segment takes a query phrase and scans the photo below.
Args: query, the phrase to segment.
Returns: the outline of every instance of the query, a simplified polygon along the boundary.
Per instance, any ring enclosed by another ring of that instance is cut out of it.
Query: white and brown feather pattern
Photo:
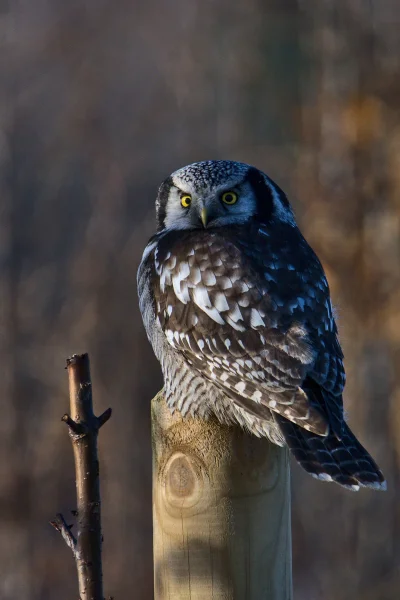
[[[273,419],[268,409],[263,411],[254,411],[241,405],[239,396],[236,403],[220,389],[190,366],[180,353],[176,352],[167,341],[155,313],[152,279],[152,265],[154,261],[154,255],[150,256],[158,243],[153,240],[147,246],[138,273],[138,282],[139,304],[147,334],[157,357],[160,361],[164,377],[164,390],[167,403],[172,411],[177,410],[184,416],[206,418],[215,415],[221,423],[232,424],[238,424],[242,427],[258,437],[267,437],[276,444],[283,445],[284,439],[280,430]]]
[[[180,355],[173,356],[168,351],[163,354],[162,362],[164,377],[166,401],[172,412],[177,409],[183,416],[199,417],[207,419],[214,414],[221,423],[230,425],[239,424],[245,429],[258,437],[269,437],[275,444],[284,445],[284,439],[279,429],[270,415],[265,419],[266,415],[258,416],[234,402],[224,392],[194,370],[187,363]]]
[[[264,259],[261,272],[250,264],[251,257],[233,240],[214,233],[193,232],[189,241],[181,233],[169,250],[165,251],[165,240],[154,250],[154,264],[158,289],[156,295],[158,319],[170,345],[182,354],[190,365],[228,393],[233,392],[255,403],[262,404],[307,429],[324,435],[328,429],[327,418],[316,402],[312,404],[300,385],[316,362],[318,350],[311,344],[305,310],[307,303],[299,300],[304,282],[294,265],[283,266],[274,253],[269,261]],[[287,277],[296,283],[291,298],[280,298],[271,284],[271,278],[262,276],[273,270],[277,281],[281,276],[284,267]],[[327,326],[334,337],[333,325],[327,312]],[[318,301],[318,293],[309,296],[314,308]],[[321,299],[321,306],[325,311],[325,299]]]

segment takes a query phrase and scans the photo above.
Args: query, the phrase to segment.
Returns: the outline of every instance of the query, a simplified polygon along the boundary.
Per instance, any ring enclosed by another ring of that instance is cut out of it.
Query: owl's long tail
[[[366,450],[358,441],[348,426],[344,422],[342,435],[340,441],[332,432],[324,437],[316,435],[298,426],[279,415],[275,414],[275,418],[281,430],[287,444],[299,464],[309,473],[316,478],[327,481],[333,481],[349,489],[356,491],[362,486],[382,490],[386,490],[386,482],[380,469]]]

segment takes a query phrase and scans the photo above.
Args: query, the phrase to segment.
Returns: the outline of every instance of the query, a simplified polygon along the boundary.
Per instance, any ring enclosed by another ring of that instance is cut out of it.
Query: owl
[[[345,383],[343,359],[327,280],[319,260],[300,232],[290,204],[284,192],[263,172],[247,164],[229,161],[203,161],[178,169],[161,184],[156,202],[157,233],[147,243],[138,272],[139,304],[146,332],[163,371],[166,401],[171,411],[178,410],[181,414],[206,419],[213,415],[222,423],[239,425],[254,435],[267,437],[275,444],[288,446],[296,460],[309,473],[322,481],[333,481],[351,490],[357,490],[362,486],[385,490],[384,477],[375,462],[355,437],[344,419],[342,395]]]

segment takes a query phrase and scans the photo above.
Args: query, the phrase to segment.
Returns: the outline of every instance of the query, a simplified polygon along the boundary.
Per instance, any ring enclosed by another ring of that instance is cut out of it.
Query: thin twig
[[[85,433],[85,429],[81,424],[76,422],[66,413],[66,415],[65,413],[61,419],[61,420],[67,424],[72,432],[78,435],[84,434]]]
[[[55,520],[49,522],[62,536],[67,545],[72,551],[75,558],[77,553],[77,543],[76,539],[72,533],[71,530],[72,525],[67,525],[66,521],[61,513],[57,513]]]
[[[98,423],[100,429],[110,418],[112,413],[112,409],[110,408],[109,408],[101,414],[98,418]]]
[[[107,409],[99,418],[93,414],[92,391],[88,354],[71,356],[67,361],[67,367],[69,378],[70,400],[70,415],[66,414],[61,418],[68,426],[73,449],[75,462],[77,497],[77,510],[72,513],[77,515],[78,534],[75,538],[62,515],[58,513],[55,520],[50,523],[59,531],[68,546],[72,551],[77,565],[80,600],[104,600],[103,591],[101,553],[102,540],[100,510],[99,465],[97,451],[97,438],[99,429],[107,422],[111,415],[111,408]]]

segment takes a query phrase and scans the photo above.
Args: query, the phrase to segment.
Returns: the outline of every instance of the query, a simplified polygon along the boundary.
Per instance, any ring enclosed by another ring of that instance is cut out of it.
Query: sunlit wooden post
[[[153,507],[155,594],[157,600],[292,600],[291,555],[290,494],[289,464],[287,450],[244,433],[237,427],[222,426],[216,422],[182,418],[179,414],[171,415],[160,392],[152,401],[153,481]]]

